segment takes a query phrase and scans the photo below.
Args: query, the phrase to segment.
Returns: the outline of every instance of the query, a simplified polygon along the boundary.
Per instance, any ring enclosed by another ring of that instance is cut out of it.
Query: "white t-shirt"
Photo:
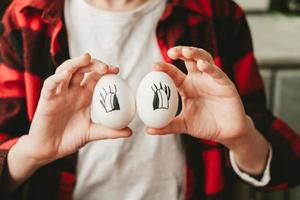
[[[108,140],[98,141],[87,145],[79,151],[77,170],[77,181],[73,195],[74,199],[94,200],[98,199],[105,200],[138,200],[142,199],[157,200],[166,199],[170,200],[183,199],[183,171],[185,156],[179,135],[157,136],[147,135],[144,130],[145,126],[137,116],[130,125],[134,133],[132,137],[128,139]],[[134,93],[142,78],[149,73],[154,62],[163,60],[156,38],[156,26],[166,6],[166,0],[149,0],[137,9],[127,12],[111,12],[95,8],[83,0],[66,0],[65,7],[65,20],[67,29],[70,54],[71,58],[88,52],[95,58],[99,59],[108,64],[119,66],[121,76],[128,82]]]
[[[178,135],[156,136],[149,136],[144,131],[145,126],[139,118],[136,117],[130,125],[135,135],[128,139],[108,140],[98,141],[87,145],[79,151],[77,170],[77,180],[73,196],[75,200],[98,200],[141,200],[162,200],[166,199],[170,200],[183,199],[183,170],[185,157],[183,148]],[[120,74],[128,82],[134,93],[141,80],[151,69],[152,63],[163,59],[157,43],[156,32],[157,23],[165,8],[167,0],[149,0],[137,9],[127,12],[111,12],[95,8],[83,0],[66,0],[64,11],[68,37],[68,41],[71,59],[88,51],[94,57],[108,64],[119,66],[121,70]],[[262,179],[258,180],[241,171],[235,162],[234,155],[230,151],[230,160],[234,170],[242,179],[255,186],[266,186],[270,180],[270,165],[272,157],[272,149],[270,145],[270,152],[267,164]]]

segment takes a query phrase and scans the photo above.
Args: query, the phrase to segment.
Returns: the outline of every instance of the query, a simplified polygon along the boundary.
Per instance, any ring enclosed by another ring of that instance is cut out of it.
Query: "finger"
[[[102,74],[106,73],[107,69],[107,68],[111,67],[109,65],[97,59],[92,59],[90,65],[89,65],[86,67],[79,69],[80,74],[81,73],[92,72],[92,71],[97,73]]]
[[[47,78],[44,82],[43,88],[42,91],[42,96],[47,99],[57,94],[57,90],[59,86],[60,87],[62,88],[62,85],[66,83],[71,75],[71,72],[67,70],[62,72],[55,74]],[[58,93],[62,92],[61,91],[61,88],[60,90]]]
[[[106,74],[118,74],[119,72],[119,68],[114,66],[110,66],[106,65],[105,67],[98,68],[97,66],[93,65],[82,69],[81,68],[79,73],[85,73],[83,74],[88,75],[93,74],[93,77],[97,77],[95,78],[98,79],[102,76]],[[83,87],[85,81],[87,78],[92,76],[85,76],[81,84]]]
[[[119,68],[118,67],[110,66],[108,68],[100,73],[92,72],[86,74],[81,84],[82,87],[85,87],[92,91],[93,91],[95,86],[98,81],[103,75],[110,74],[118,74],[119,70]]]
[[[197,67],[196,65],[197,61],[202,60],[203,60],[212,64],[214,64],[214,61],[212,57],[209,53],[204,50],[199,48],[182,46],[176,46],[178,47],[171,48],[168,52],[169,57],[173,59],[180,59],[184,61],[186,66],[188,70],[188,72],[194,73],[197,72]]]
[[[103,75],[93,72],[88,72],[90,73],[86,73],[80,85],[82,87],[88,88],[91,91],[93,91],[95,86],[98,81]]]
[[[110,65],[108,69],[108,72],[106,73],[113,74],[118,74],[120,70],[119,67],[113,66]]]
[[[90,141],[100,140],[107,139],[126,138],[131,136],[132,135],[132,131],[131,129],[127,127],[123,129],[117,130],[111,129],[103,126],[99,124],[92,123],[90,129],[90,133],[88,139]]]
[[[72,59],[70,59],[66,61],[62,64],[56,69],[56,73],[58,73],[62,71],[67,70],[76,71],[78,68],[83,67],[89,65],[91,61],[91,57],[90,54],[87,53]]]
[[[188,73],[194,73],[198,72],[196,62],[191,60],[186,60],[185,63],[185,65],[188,71]]]
[[[80,84],[82,81],[84,77],[84,73],[81,73],[75,72],[72,76],[69,82],[69,86],[68,84],[69,87],[80,86]]]
[[[146,132],[151,135],[159,135],[174,134],[186,133],[187,131],[184,120],[182,117],[179,116],[175,118],[170,124],[165,127],[157,129],[158,128],[146,128]]]
[[[199,60],[203,60],[211,64],[214,64],[214,61],[212,57],[208,52],[203,49],[194,47],[183,47],[182,50],[182,56],[187,59],[190,60],[192,60],[196,62]]]
[[[168,74],[173,80],[177,88],[179,88],[182,84],[184,81],[186,77],[186,75],[175,66],[171,64],[164,62],[158,62],[154,64],[153,70],[158,71],[164,72]]]
[[[78,69],[75,73],[70,82],[70,85],[73,86],[83,86],[83,82],[86,76],[89,76],[85,73],[93,72],[95,75],[99,74],[99,76],[104,74],[107,73],[109,66],[101,61],[100,60],[92,59],[89,65],[85,67]]]
[[[231,82],[230,80],[224,72],[219,68],[215,65],[213,65],[209,63],[202,60],[200,60],[197,62],[197,66],[198,70],[207,74],[211,77],[218,83],[223,85],[226,84],[230,84]]]
[[[181,46],[177,46],[172,48],[168,50],[168,56],[172,59],[180,59],[184,61],[194,61],[196,62],[201,59],[202,60],[204,60],[212,64],[214,63],[214,61],[212,57],[208,52],[203,49],[194,47]]]
[[[178,59],[182,59],[183,58],[182,53],[183,46],[175,46],[177,47],[170,48],[167,53],[170,58],[174,60]]]

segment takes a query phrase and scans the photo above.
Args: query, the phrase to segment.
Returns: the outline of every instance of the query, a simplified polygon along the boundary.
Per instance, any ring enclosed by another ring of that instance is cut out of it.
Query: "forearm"
[[[23,138],[20,138],[18,142],[12,147],[8,153],[7,162],[7,167],[3,186],[5,187],[4,189],[4,193],[8,194],[12,192],[19,186],[29,178],[29,177],[42,165],[30,157],[26,150],[26,145],[24,145]]]
[[[269,151],[269,143],[262,135],[254,126],[252,122],[249,117],[249,128],[244,131],[249,131],[245,136],[239,139],[232,145],[229,148],[233,154],[236,162],[240,170],[250,175],[257,176],[261,175],[264,171],[267,162]]]

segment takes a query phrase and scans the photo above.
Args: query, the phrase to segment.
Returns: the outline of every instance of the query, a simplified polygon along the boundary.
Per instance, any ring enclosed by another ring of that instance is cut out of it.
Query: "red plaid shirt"
[[[171,61],[166,54],[168,49],[176,45],[185,45],[203,48],[212,54],[216,63],[234,81],[243,101],[247,114],[251,116],[257,128],[267,139],[271,143],[273,150],[273,157],[271,165],[271,172],[272,182],[265,188],[268,190],[285,188],[299,183],[300,153],[300,140],[292,130],[281,121],[270,114],[267,109],[263,85],[254,57],[249,29],[243,12],[236,4],[229,0],[169,0],[157,27],[157,39],[162,54],[167,61],[172,62],[181,70],[187,72],[184,64],[179,61]],[[0,26],[0,141],[0,181],[3,182],[5,172],[7,151],[17,141],[12,139],[27,133],[36,108],[43,82],[49,76],[53,74],[56,68],[65,60],[69,58],[66,30],[63,20],[63,0],[15,0],[8,8]],[[186,158],[184,188],[184,198],[201,200],[210,199],[232,199],[229,193],[234,175],[227,158],[228,151],[221,145],[193,138],[189,136],[182,136],[182,140],[186,150]],[[30,200],[51,199],[71,199],[75,181],[76,154],[54,162],[38,170],[35,174],[14,193],[12,198],[19,199],[25,198]]]

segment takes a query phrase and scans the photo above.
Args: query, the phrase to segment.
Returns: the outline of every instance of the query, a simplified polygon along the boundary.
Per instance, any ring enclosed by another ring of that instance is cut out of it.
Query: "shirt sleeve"
[[[251,117],[257,130],[265,137],[272,147],[272,161],[269,166],[271,179],[265,187],[261,188],[268,191],[283,189],[300,184],[300,138],[289,126],[269,111],[266,105],[266,97],[264,89],[264,85],[258,69],[253,50],[252,41],[248,24],[245,16],[242,10],[235,4],[234,18],[231,25],[230,31],[230,48],[229,46],[231,68],[232,78],[240,94],[247,115]]]
[[[262,175],[263,176],[258,179],[244,172],[238,167],[234,157],[233,151],[232,153],[230,150],[229,155],[230,162],[232,166],[232,167],[235,172],[241,179],[255,187],[261,187],[265,186],[270,182],[271,178],[270,169],[272,157],[272,148],[270,144],[269,146],[269,152],[267,161]]]
[[[6,165],[7,156],[8,152],[7,150],[0,150],[0,180],[3,180],[3,172]],[[1,187],[1,183],[0,185]]]
[[[22,35],[19,28],[17,27],[11,11],[12,7],[10,7],[4,15],[0,24],[0,97],[0,195],[1,197],[5,177],[7,162],[7,155],[9,150],[15,143],[18,137],[28,132],[29,127],[29,123],[26,110],[26,104],[24,78],[24,71],[22,63]]]

